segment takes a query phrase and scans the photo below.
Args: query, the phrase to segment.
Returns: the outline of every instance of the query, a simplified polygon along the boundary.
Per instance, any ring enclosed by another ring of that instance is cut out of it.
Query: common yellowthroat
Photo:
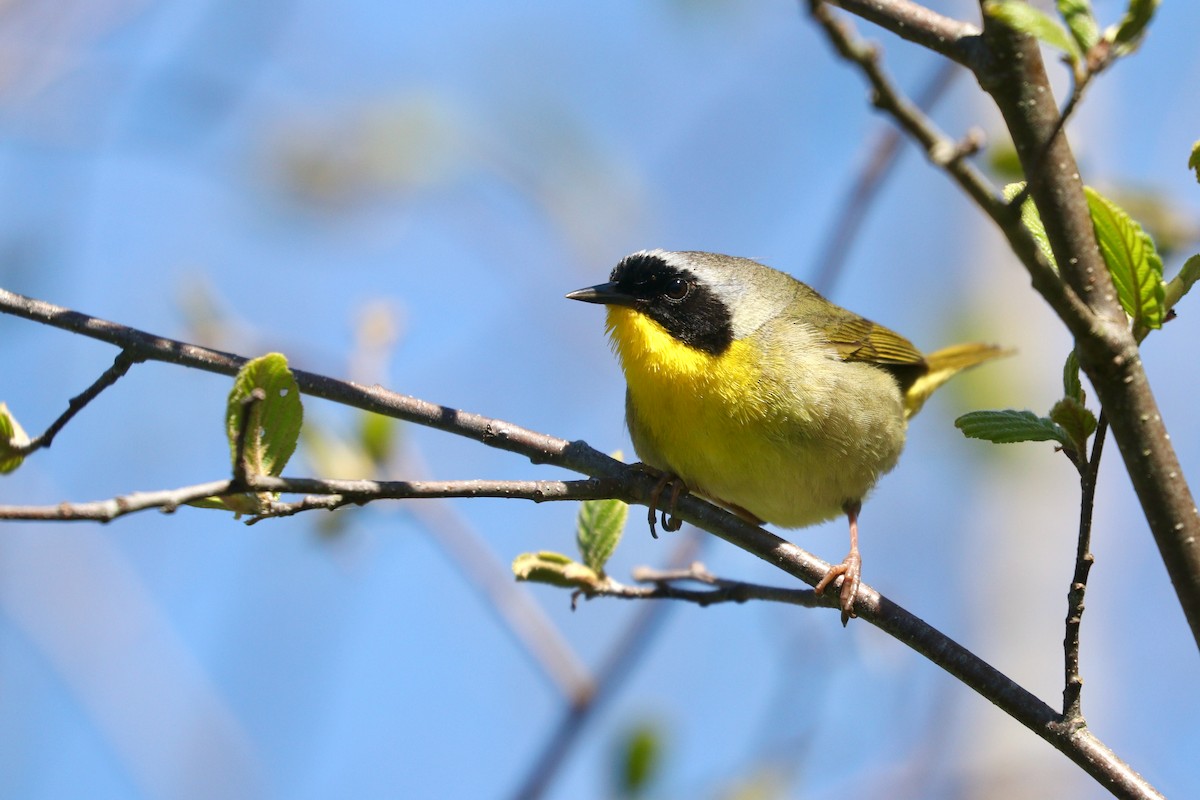
[[[636,452],[644,463],[757,524],[765,521],[787,528],[804,527],[847,514],[851,549],[841,564],[832,567],[815,589],[820,593],[842,575],[839,599],[844,623],[851,615],[860,580],[858,516],[863,500],[879,478],[895,466],[905,442],[907,422],[937,387],[961,370],[1009,352],[988,344],[957,345],[924,356],[904,337],[832,303],[793,277],[749,259],[711,253],[652,250],[635,253],[618,262],[607,283],[571,292],[566,298],[607,305],[606,327],[627,379],[626,420]]]

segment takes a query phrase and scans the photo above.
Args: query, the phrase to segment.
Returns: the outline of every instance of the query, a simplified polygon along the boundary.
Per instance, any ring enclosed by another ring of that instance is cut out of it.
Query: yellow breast
[[[724,504],[739,506],[760,519],[787,527],[805,526],[837,516],[848,499],[861,499],[881,474],[893,466],[903,442],[903,421],[865,420],[845,407],[846,393],[827,381],[811,381],[802,393],[775,379],[777,371],[751,341],[737,340],[719,356],[685,346],[648,317],[624,307],[610,306],[606,323],[626,377],[629,393],[628,421],[634,446],[642,461],[680,476],[692,490]],[[865,436],[882,439],[887,443],[868,458],[855,442]],[[824,354],[809,354],[810,358],[827,359]],[[797,362],[788,369],[804,369]]]

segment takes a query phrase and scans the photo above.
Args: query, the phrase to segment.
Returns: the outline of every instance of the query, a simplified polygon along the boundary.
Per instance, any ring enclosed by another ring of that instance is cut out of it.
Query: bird
[[[840,564],[832,565],[815,588],[819,594],[841,577],[838,599],[843,625],[852,617],[861,579],[858,521],[863,502],[878,480],[896,466],[906,439],[907,423],[935,390],[960,371],[1010,353],[997,345],[976,343],[951,346],[925,355],[901,335],[836,305],[794,277],[750,259],[708,252],[639,250],[618,261],[607,282],[567,293],[566,298],[606,306],[606,330],[627,382],[625,419],[638,459],[662,477],[650,499],[651,532],[658,498],[665,485],[673,484],[672,507],[681,489],[701,495],[755,524],[769,523],[784,528],[802,528],[846,515],[851,549]]]

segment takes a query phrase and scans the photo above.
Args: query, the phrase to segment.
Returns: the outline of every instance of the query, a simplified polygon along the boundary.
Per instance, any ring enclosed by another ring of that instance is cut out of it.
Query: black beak
[[[619,289],[617,284],[612,282],[572,291],[564,296],[569,299],[598,304],[632,306],[637,300]]]

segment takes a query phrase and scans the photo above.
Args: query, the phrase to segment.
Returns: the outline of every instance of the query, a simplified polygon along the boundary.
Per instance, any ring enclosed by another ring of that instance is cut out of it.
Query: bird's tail
[[[994,345],[971,343],[947,347],[925,356],[928,367],[928,371],[914,382],[908,389],[904,398],[906,419],[915,415],[934,391],[959,372],[990,360],[1012,354],[1014,350]]]

